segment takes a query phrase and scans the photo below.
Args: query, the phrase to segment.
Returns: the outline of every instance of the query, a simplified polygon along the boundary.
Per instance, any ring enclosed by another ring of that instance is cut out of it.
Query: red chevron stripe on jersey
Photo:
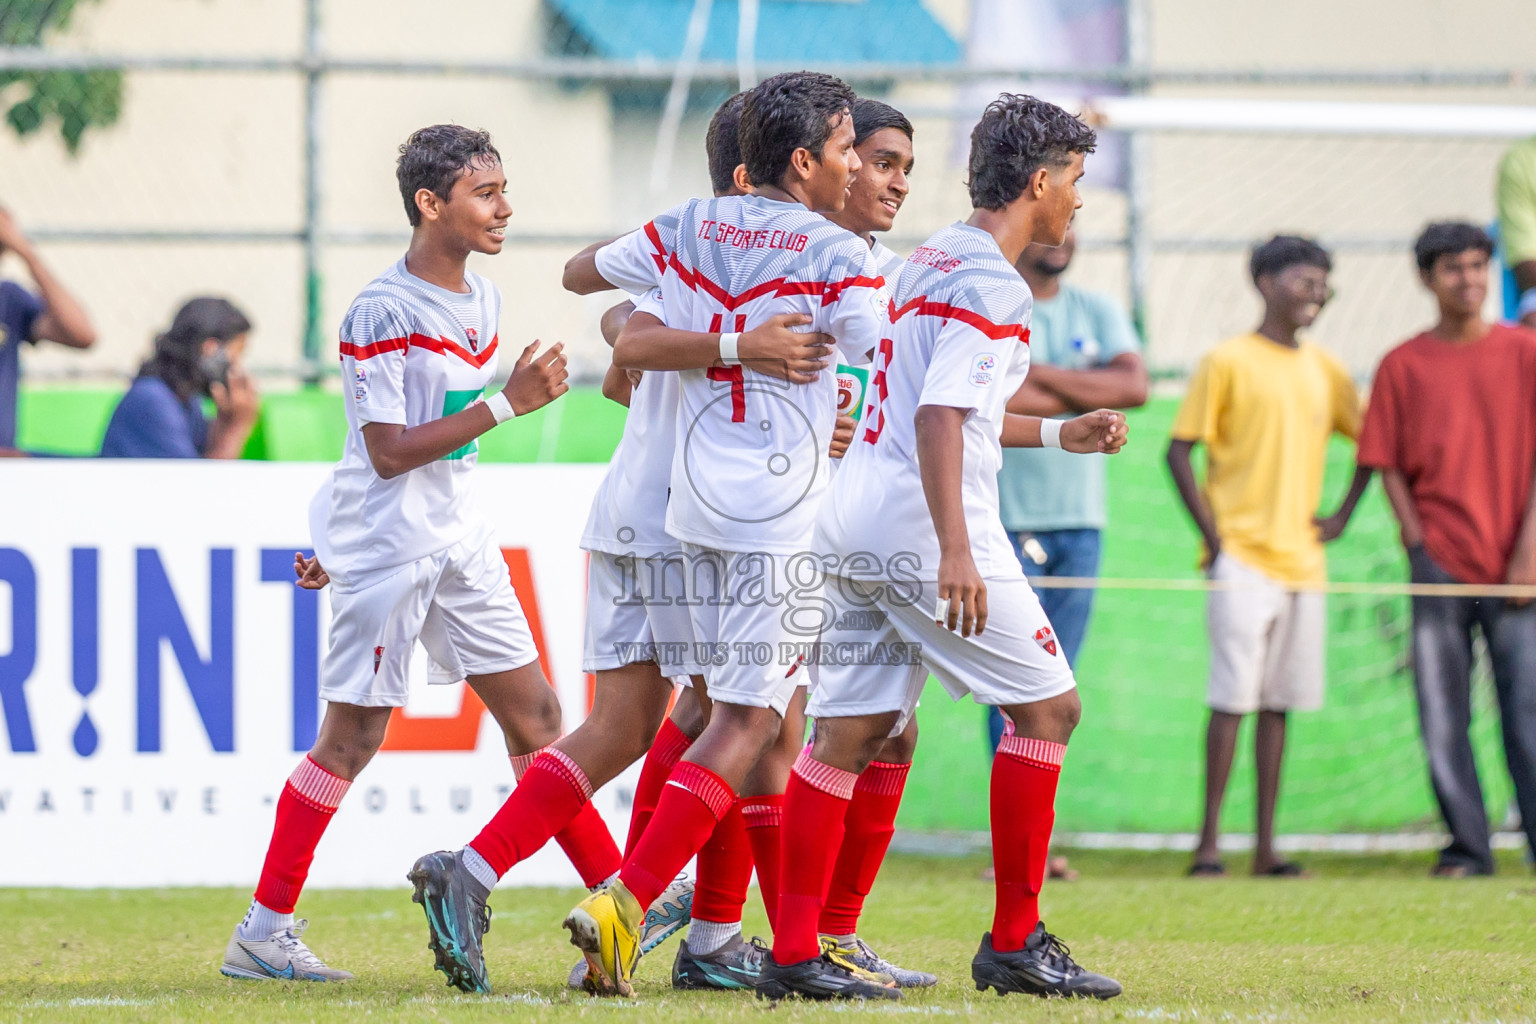
[[[497,351],[499,336],[494,337],[484,350],[477,354],[446,338],[412,333],[408,338],[391,338],[360,346],[344,341],[340,342],[340,356],[350,356],[359,361],[390,352],[405,350],[411,347],[421,348],[441,354],[455,356],[476,367],[483,367]]]
[[[393,351],[401,351],[409,348],[409,339],[401,337],[384,339],[365,345],[358,345],[345,341],[341,341],[339,355],[343,357],[350,356],[357,360],[365,360],[381,354]]]
[[[650,256],[655,261],[658,276],[664,274],[668,259],[670,255],[664,245],[654,221],[648,221],[644,227],[644,232],[656,251]]]
[[[881,288],[886,283],[882,277],[872,278],[860,275],[833,282],[808,281],[804,282],[789,282],[783,277],[762,282],[735,296],[722,286],[707,277],[702,271],[685,267],[674,253],[670,258],[670,265],[677,274],[681,282],[691,290],[706,292],[727,310],[733,310],[761,297],[804,294],[821,296],[821,304],[825,306],[836,303],[844,290],[855,287]]]
[[[890,305],[889,315],[892,325],[908,313],[923,316],[935,316],[961,320],[996,341],[1016,336],[1024,344],[1029,344],[1029,329],[1019,324],[997,324],[969,309],[944,303],[928,302],[926,296],[918,296],[897,308],[893,300]]]

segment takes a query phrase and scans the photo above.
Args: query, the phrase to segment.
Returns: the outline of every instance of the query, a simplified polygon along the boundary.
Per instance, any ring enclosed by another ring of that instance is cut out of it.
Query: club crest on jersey
[[[994,380],[997,359],[994,353],[984,353],[975,357],[970,376],[970,381],[974,386],[983,387],[989,386]]]
[[[373,656],[373,670],[375,675],[377,674],[381,665],[382,657],[384,650],[384,646],[380,645],[374,647]]]
[[[1055,657],[1058,649],[1056,639],[1050,627],[1043,627],[1034,633],[1034,640],[1050,655]]]
[[[356,400],[361,401],[367,396],[367,371],[363,366],[357,365],[354,371],[354,395]]]
[[[478,332],[476,328],[472,327],[466,327],[465,331],[471,351],[477,353],[478,351]]]

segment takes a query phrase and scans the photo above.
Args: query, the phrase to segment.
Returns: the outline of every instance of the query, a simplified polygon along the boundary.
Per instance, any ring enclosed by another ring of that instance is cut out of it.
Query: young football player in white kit
[[[803,383],[766,378],[742,360],[741,333],[777,312],[808,312],[849,360],[865,359],[878,340],[885,297],[867,245],[812,211],[840,209],[859,161],[852,148],[851,89],[829,76],[802,72],[771,77],[750,92],[743,111],[739,138],[752,195],[683,204],[664,278],[665,321],[635,313],[615,348],[614,364],[637,370],[678,370],[682,396],[666,526],[684,544],[695,635],[727,655],[708,669],[711,721],[672,772],[649,827],[625,862],[618,882],[581,903],[565,922],[607,992],[629,992],[642,908],[710,836],[767,747],[779,736],[782,715],[799,684],[795,663],[780,660],[798,637],[796,620],[819,588],[816,567],[795,558],[806,553],[815,508],[824,490],[837,391],[831,373]],[[836,968],[842,980],[882,993],[890,991]]]
[[[379,750],[393,708],[406,704],[408,662],[418,639],[441,669],[442,683],[466,678],[501,726],[511,755],[531,753],[559,737],[561,708],[537,661],[537,653],[499,550],[469,488],[479,436],[512,417],[540,408],[568,390],[561,345],[535,357],[537,342],[525,348],[502,392],[480,400],[498,365],[500,296],[493,284],[465,269],[470,252],[499,253],[510,214],[501,161],[487,134],[450,124],[420,129],[401,148],[396,174],[413,233],[407,254],[367,286],[350,307],[341,327],[340,348],[348,426],[344,455],[310,507],[317,585],[330,576],[333,613],[319,690],[328,705],[314,747],[288,780],[278,801],[274,830],[250,911],[231,937],[220,971],[238,978],[325,981],[347,980],[351,974],[326,966],[300,939],[307,922],[295,922],[292,914],[320,839],[353,780]],[[618,853],[600,818],[582,836],[589,849],[575,855],[610,868]]]
[[[969,186],[974,209],[969,219],[939,231],[909,257],[895,290],[889,336],[879,344],[872,403],[817,520],[815,550],[830,564],[844,566],[826,585],[829,614],[816,659],[810,711],[817,723],[814,747],[798,762],[786,796],[785,863],[781,914],[771,957],[764,965],[757,991],[774,999],[797,991],[783,979],[818,956],[817,917],[833,869],[835,844],[860,775],[886,741],[904,728],[931,671],[950,693],[1001,707],[1012,723],[994,758],[991,793],[996,890],[994,922],[972,964],[978,989],[1108,998],[1121,992],[1116,981],[1080,968],[1040,921],[1038,908],[1062,757],[1081,710],[1072,673],[1017,560],[999,518],[996,479],[1003,446],[1058,446],[1077,452],[1116,452],[1125,441],[1124,417],[1104,409],[1064,422],[1005,414],[1005,405],[1027,374],[1030,293],[1013,265],[1027,243],[1061,244],[1076,208],[1084,155],[1095,147],[1093,130],[1059,108],[1029,96],[1004,95],[989,106],[972,134]],[[854,608],[881,613],[849,619]]]
[[[488,989],[477,921],[497,880],[591,808],[591,794],[627,768],[651,748],[673,692],[671,677],[701,675],[687,605],[651,597],[683,593],[677,543],[666,534],[664,526],[678,403],[677,374],[646,373],[631,394],[624,434],[597,494],[581,541],[589,557],[586,646],[583,669],[595,674],[594,704],[584,723],[534,758],[512,793],[484,828],[461,851],[430,854],[417,864],[442,863],[441,897],[423,876],[417,890],[426,907],[431,946],[449,979],[467,979],[466,990]],[[664,213],[640,230],[585,254],[601,276],[588,283],[570,271],[566,283],[584,291],[617,286],[639,293],[653,292],[661,277],[655,257],[669,251],[677,217]],[[821,335],[797,334],[788,328],[810,318],[785,314],[771,319],[742,339],[742,353],[769,372],[787,372],[781,367],[822,365],[808,354],[822,346]],[[664,891],[654,895],[650,946],[684,922],[668,910]],[[640,296],[639,308],[660,311],[653,297]]]

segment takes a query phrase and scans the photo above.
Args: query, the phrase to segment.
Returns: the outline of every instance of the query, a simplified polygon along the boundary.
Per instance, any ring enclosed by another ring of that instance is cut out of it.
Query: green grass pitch
[[[1429,856],[1306,857],[1312,879],[1254,880],[1241,876],[1242,860],[1230,861],[1234,876],[1217,880],[1184,880],[1180,854],[1073,853],[1083,879],[1046,887],[1046,920],[1087,964],[1120,978],[1127,994],[1105,1004],[1086,1004],[977,993],[967,966],[989,914],[990,888],[976,879],[982,860],[892,856],[866,910],[865,933],[890,959],[939,972],[940,986],[897,1003],[862,1007],[785,1004],[773,1011],[747,993],[674,993],[668,985],[674,939],[640,966],[635,1000],[607,1001],[565,991],[562,981],[575,958],[558,923],[579,894],[568,890],[507,888],[496,892],[486,950],[496,996],[465,997],[446,989],[431,967],[421,915],[404,886],[398,891],[324,891],[307,894],[300,910],[314,921],[308,938],[326,960],[358,973],[359,981],[341,986],[239,982],[216,974],[224,945],[247,897],[235,890],[93,891],[0,889],[0,1021],[490,1021],[716,1021],[757,1019],[850,1020],[848,1015],[1053,1021],[1512,1021],[1536,1019],[1536,880],[1517,857],[1506,857],[1496,878],[1440,882],[1425,877]],[[763,928],[754,890],[746,927]]]

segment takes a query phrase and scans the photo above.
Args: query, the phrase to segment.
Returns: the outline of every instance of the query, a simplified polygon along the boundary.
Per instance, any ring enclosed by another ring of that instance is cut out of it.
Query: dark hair
[[[1330,254],[1313,239],[1292,235],[1277,235],[1252,249],[1249,267],[1251,277],[1256,284],[1261,276],[1277,274],[1292,265],[1307,265],[1331,272],[1332,266]]]
[[[910,140],[914,134],[914,129],[907,117],[895,108],[883,102],[867,98],[857,98],[851,109],[855,132],[854,146],[858,146],[878,131],[888,128],[900,129]]]
[[[155,338],[153,355],[140,367],[139,376],[156,377],[166,382],[179,395],[185,398],[204,390],[207,384],[198,371],[202,345],[209,337],[225,343],[252,330],[251,322],[243,312],[228,300],[220,297],[202,296],[187,301],[176,313],[170,326]]]
[[[851,87],[836,77],[814,72],[786,72],[766,79],[749,92],[744,105],[739,132],[741,149],[748,176],[758,186],[779,184],[788,169],[793,151],[803,147],[819,157],[841,115],[847,115],[857,98]]]
[[[1428,273],[1441,256],[1458,254],[1475,249],[1491,257],[1494,250],[1494,242],[1487,232],[1474,224],[1463,222],[1445,221],[1431,223],[1423,230],[1414,243],[1414,255],[1420,271]]]
[[[734,171],[742,162],[739,128],[747,90],[735,94],[722,103],[712,117],[707,130],[705,143],[712,189],[716,196],[724,195],[734,188]]]
[[[971,134],[968,185],[973,207],[999,211],[1021,195],[1030,177],[1043,166],[1062,167],[1069,162],[1072,153],[1091,153],[1096,147],[1095,131],[1059,106],[1029,95],[1004,93],[988,105]]]
[[[421,218],[415,197],[418,190],[426,188],[445,201],[449,200],[454,183],[473,166],[501,159],[488,132],[449,124],[439,124],[416,130],[399,148],[396,175],[409,222],[412,227],[418,226]]]

